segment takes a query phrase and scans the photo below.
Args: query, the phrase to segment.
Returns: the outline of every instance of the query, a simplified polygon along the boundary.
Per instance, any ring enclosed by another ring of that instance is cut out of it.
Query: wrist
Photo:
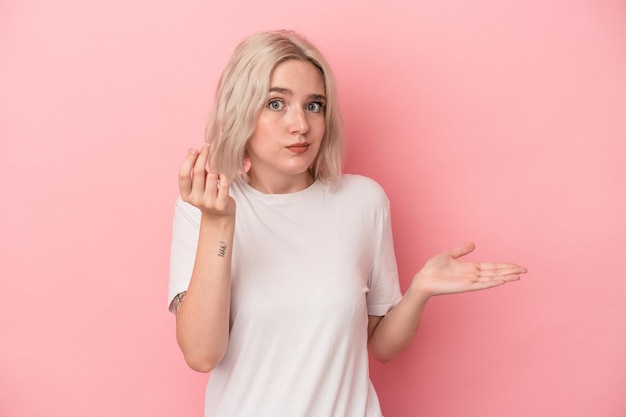
[[[423,278],[421,270],[414,277],[407,291],[407,292],[411,297],[419,300],[425,302],[436,294],[430,291],[422,285]]]
[[[233,239],[235,227],[235,215],[216,216],[203,214],[201,218],[200,229],[200,234],[201,238],[207,238],[211,240],[218,239],[216,240],[231,243]]]
[[[218,215],[203,212],[201,218],[201,226],[222,227],[226,227],[231,226],[235,224],[235,217],[236,219],[235,213],[230,214]]]

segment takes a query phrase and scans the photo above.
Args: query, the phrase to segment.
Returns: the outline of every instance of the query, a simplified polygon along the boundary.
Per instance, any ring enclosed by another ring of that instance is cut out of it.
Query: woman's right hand
[[[191,204],[201,210],[204,215],[208,215],[212,217],[217,217],[234,216],[236,205],[235,201],[229,194],[229,183],[226,177],[213,170],[208,168],[208,164],[210,148],[210,144],[205,144],[199,151],[196,149],[190,149],[179,173],[179,187],[182,200]]]

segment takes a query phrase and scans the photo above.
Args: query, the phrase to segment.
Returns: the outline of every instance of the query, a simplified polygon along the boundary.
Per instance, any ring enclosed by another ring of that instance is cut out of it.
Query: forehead
[[[310,94],[324,94],[325,89],[324,82],[321,72],[311,61],[291,59],[280,63],[275,67],[271,74],[270,81],[270,88],[278,87],[293,90],[311,90],[309,91],[301,91]]]

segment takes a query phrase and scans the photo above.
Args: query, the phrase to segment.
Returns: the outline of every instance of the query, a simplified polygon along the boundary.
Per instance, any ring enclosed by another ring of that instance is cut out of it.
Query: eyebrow
[[[276,93],[288,95],[292,95],[292,91],[290,89],[279,87],[271,87],[269,91],[270,93],[274,92]],[[310,99],[319,100],[326,100],[326,98],[324,95],[316,94],[311,94],[308,96]]]

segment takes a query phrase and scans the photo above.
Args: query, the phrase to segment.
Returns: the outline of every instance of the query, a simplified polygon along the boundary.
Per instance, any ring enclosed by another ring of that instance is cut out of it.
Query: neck
[[[251,169],[249,173],[250,178],[249,185],[261,192],[267,194],[287,194],[297,192],[305,189],[314,183],[314,179],[310,172],[307,172],[292,178],[258,178]]]

